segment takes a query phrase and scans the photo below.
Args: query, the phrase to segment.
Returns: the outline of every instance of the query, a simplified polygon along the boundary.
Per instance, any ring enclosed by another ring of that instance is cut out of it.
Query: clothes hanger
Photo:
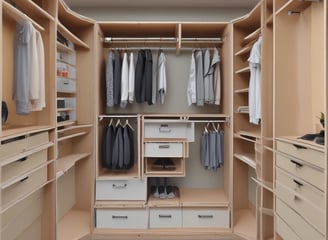
[[[113,119],[111,118],[109,123],[108,126],[111,126],[113,123]]]
[[[114,127],[118,127],[120,124],[121,128],[122,126],[120,119],[118,119],[117,123],[116,121],[116,126]]]
[[[214,122],[211,122],[211,124],[215,132],[218,132],[218,128],[216,128]]]
[[[126,121],[124,125],[124,127],[127,126],[133,131],[136,131],[134,129],[129,122],[127,118]]]

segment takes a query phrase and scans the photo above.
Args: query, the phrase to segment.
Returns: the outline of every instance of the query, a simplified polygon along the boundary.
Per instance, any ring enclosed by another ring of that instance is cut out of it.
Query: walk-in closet
[[[327,138],[325,134],[327,114],[327,0],[256,0],[248,10],[245,5],[226,8],[190,7],[180,16],[181,7],[157,16],[154,4],[146,8],[153,11],[146,14],[142,7],[134,8],[114,6],[101,9],[96,6],[84,7],[69,0],[1,0],[0,81],[1,110],[0,147],[0,240],[32,240],[186,239],[308,240],[327,239]]]

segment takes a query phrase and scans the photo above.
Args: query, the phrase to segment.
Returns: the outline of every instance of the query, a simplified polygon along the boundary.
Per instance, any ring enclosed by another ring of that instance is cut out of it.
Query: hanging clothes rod
[[[170,43],[177,43],[179,39],[175,37],[141,37],[143,38],[135,37],[130,37],[126,38],[118,37],[105,37],[103,41],[105,42],[103,43],[127,43],[131,42],[132,43],[136,43],[141,42],[139,43],[149,42]],[[223,43],[222,38],[200,38],[194,37],[196,38],[180,38],[181,42],[186,43]]]

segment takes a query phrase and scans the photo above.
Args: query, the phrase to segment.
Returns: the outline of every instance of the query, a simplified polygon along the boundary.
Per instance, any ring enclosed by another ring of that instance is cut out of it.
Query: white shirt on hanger
[[[259,38],[254,44],[251,51],[250,56],[248,59],[250,68],[250,72],[249,93],[249,122],[257,125],[260,123],[261,115],[261,49],[262,37],[260,36]]]
[[[135,71],[134,60],[134,56],[133,52],[130,52],[129,67],[129,73],[128,80],[129,78],[128,87],[128,99],[131,104],[134,100],[134,95],[135,77]]]
[[[121,108],[125,108],[127,105],[128,96],[129,82],[129,70],[128,63],[127,54],[128,53],[124,52],[122,65],[121,76],[121,101],[120,106]]]
[[[194,53],[193,51],[191,55],[190,70],[189,79],[187,89],[187,97],[188,105],[195,104],[197,100],[196,95],[196,66],[195,62]]]

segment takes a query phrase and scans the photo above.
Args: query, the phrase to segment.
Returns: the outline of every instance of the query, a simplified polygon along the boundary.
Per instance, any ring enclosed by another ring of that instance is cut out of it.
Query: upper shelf
[[[288,11],[302,11],[307,8],[312,4],[311,1],[305,1],[293,0],[289,0],[279,8],[279,6],[277,7],[276,14],[279,14],[284,12],[288,13]],[[313,1],[316,2],[315,0]]]
[[[45,18],[50,20],[54,20],[54,17],[51,15],[41,7],[31,0],[12,0],[16,6],[17,7],[23,11],[27,13],[36,18]]]
[[[60,32],[67,40],[71,41],[74,45],[79,46],[85,49],[89,50],[89,46],[79,38],[75,35],[62,24],[63,23],[58,22],[57,27],[58,25],[58,32]]]

